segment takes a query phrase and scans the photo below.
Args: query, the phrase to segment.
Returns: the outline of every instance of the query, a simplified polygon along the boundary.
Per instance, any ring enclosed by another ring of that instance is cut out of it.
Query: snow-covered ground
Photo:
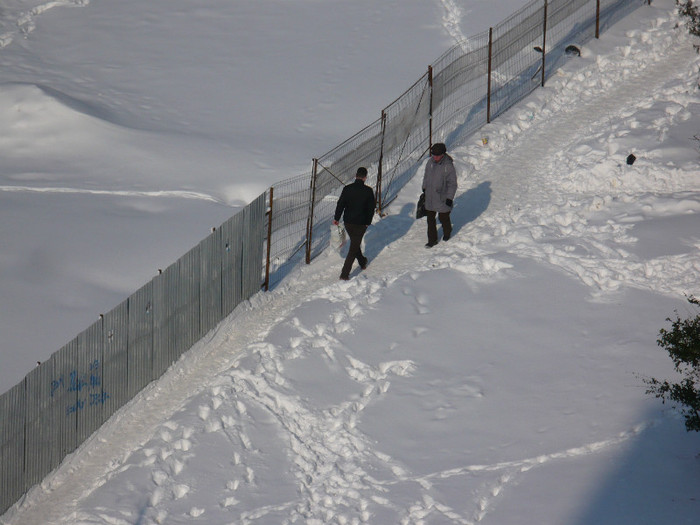
[[[481,32],[526,4],[527,0],[402,0],[266,1],[197,0],[4,0],[0,9],[0,119],[0,286],[0,393],[17,384],[38,362],[44,360],[151,279],[246,204],[277,182],[310,172],[313,158],[318,158],[378,118],[382,110],[427,71],[427,66],[461,38]]]
[[[476,135],[448,145],[461,177],[454,213],[455,237],[426,251],[424,222],[411,217],[421,181],[414,180],[366,236],[370,268],[339,283],[340,257],[330,253],[299,269],[272,291],[253,297],[119,412],[57,470],[0,519],[4,525],[34,524],[329,523],[482,524],[695,524],[700,513],[700,439],[685,430],[677,412],[644,394],[643,376],[672,377],[672,361],[654,342],[669,315],[694,315],[683,294],[700,294],[700,113],[699,58],[673,12],[674,0],[658,0],[642,7],[573,57],[548,84]],[[181,116],[193,125],[181,134],[146,127],[116,133],[95,106],[70,128],[78,144],[95,138],[94,151],[116,155],[114,140],[131,143],[143,154],[147,138],[183,154],[197,146],[195,108]],[[169,189],[213,195],[223,210],[230,205],[214,175],[158,188],[155,177],[142,186],[127,174],[122,186],[133,192]],[[124,196],[122,215],[188,215],[182,203],[147,194]],[[62,107],[44,86],[1,85],[4,101],[13,88],[36,104],[48,97],[53,112],[71,107],[70,115],[37,122],[54,128],[75,111],[76,101]],[[158,22],[179,11],[146,10],[130,21]],[[97,196],[91,205],[109,215],[120,196]],[[350,16],[361,3],[328,2]],[[433,23],[439,23],[440,10],[452,2],[432,3]],[[298,8],[323,9],[327,3],[297,1]],[[88,190],[94,181],[76,176],[75,186]],[[126,102],[133,90],[123,86],[125,114],[135,108]],[[0,196],[4,200],[29,196],[5,191]],[[54,24],[70,24],[69,9]],[[339,113],[343,99],[334,99],[331,108]],[[352,76],[362,87],[364,69]],[[2,261],[20,255],[2,250]],[[321,126],[335,126],[319,112]],[[68,169],[56,178],[67,186]],[[101,278],[119,275],[118,265]],[[41,196],[50,204],[62,195]],[[263,3],[283,9],[291,3]],[[84,175],[96,167],[86,160]],[[435,47],[450,45],[447,35]],[[101,185],[113,182],[107,172]]]

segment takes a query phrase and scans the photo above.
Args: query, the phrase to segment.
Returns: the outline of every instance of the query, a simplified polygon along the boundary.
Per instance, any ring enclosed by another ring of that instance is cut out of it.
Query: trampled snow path
[[[674,293],[688,290],[688,283],[700,281],[699,240],[693,253],[646,258],[629,250],[630,218],[616,220],[614,199],[601,199],[595,193],[596,183],[615,188],[619,199],[637,199],[641,216],[663,205],[670,178],[649,176],[644,187],[628,185],[627,170],[648,170],[642,153],[636,165],[627,168],[626,130],[649,126],[661,130],[671,121],[683,118],[689,76],[696,73],[697,56],[673,37],[652,39],[658,47],[649,49],[642,30],[629,33],[617,59],[589,60],[583,68],[568,67],[540,91],[482,131],[490,137],[487,148],[478,141],[450,147],[461,173],[454,217],[458,230],[452,241],[424,251],[424,222],[414,223],[411,217],[416,180],[406,190],[403,209],[374,224],[366,237],[372,264],[365,274],[346,283],[337,283],[340,261],[336,256],[322,257],[302,268],[272,292],[257,295],[204,339],[188,355],[123,409],[32,493],[10,524],[89,522],[95,517],[74,507],[111,479],[147,470],[157,488],[144,500],[144,515],[155,521],[166,519],[157,506],[165,498],[187,500],[189,471],[206,472],[207,466],[192,461],[193,442],[216,447],[220,438],[241,446],[232,459],[228,497],[212,503],[225,508],[256,494],[245,490],[266,467],[256,463],[256,448],[293,450],[295,484],[280,488],[277,504],[266,503],[240,516],[244,522],[263,517],[333,515],[340,508],[377,508],[405,514],[411,524],[436,511],[455,523],[481,522],[504,488],[538,465],[566,458],[589,455],[622,442],[644,429],[640,426],[605,439],[508,462],[469,464],[412,476],[400,462],[378,451],[357,428],[356,421],[371,402],[386,393],[391,379],[410,375],[413,364],[408,358],[371,365],[353,358],[343,372],[357,384],[358,395],[314,410],[290,385],[283,371],[293,368],[293,357],[315,351],[332,369],[342,367],[335,354],[342,345],[340,337],[398,281],[418,313],[429,313],[431,304],[406,284],[423,272],[445,267],[490,280],[509,265],[507,254],[544,261],[581,279],[595,293],[613,291],[623,283]],[[466,513],[431,497],[427,486],[454,475],[472,480],[472,500]],[[327,300],[330,322],[307,326],[302,316],[305,303]],[[659,105],[658,117],[649,122],[626,122],[636,107],[650,108]],[[393,486],[420,486],[413,501],[391,500]],[[607,158],[596,158],[601,145],[587,146],[586,134],[599,138],[608,129]],[[463,396],[481,397],[479,380],[467,378],[459,390]],[[267,339],[274,330],[283,331],[290,345],[283,352]],[[652,31],[670,32],[671,20],[661,20]],[[572,165],[572,159],[585,159],[590,148],[590,166]],[[697,197],[688,197],[687,209],[700,210]],[[635,53],[656,58],[651,64],[634,59]],[[596,167],[612,160],[619,165],[596,172]],[[189,516],[200,517],[206,509],[189,508]],[[120,523],[103,508],[104,522]],[[417,338],[425,328],[413,328]],[[218,410],[233,404],[233,411]]]
[[[671,34],[664,39],[653,39],[658,48],[650,49],[646,34],[641,30],[629,32],[630,42],[620,48],[620,55],[594,59],[596,64],[579,71],[566,69],[549,81],[547,89],[534,94],[538,102],[530,101],[513,110],[508,124],[497,123],[492,130],[484,127],[483,136],[489,135],[490,154],[482,155],[474,145],[466,151],[480,178],[489,181],[494,197],[487,210],[479,219],[478,229],[464,236],[480,247],[493,243],[499,249],[545,261],[574,275],[595,289],[610,293],[624,284],[645,288],[652,284],[656,292],[684,294],[697,280],[700,264],[696,252],[645,259],[632,253],[630,231],[635,224],[628,217],[619,222],[608,216],[615,213],[615,201],[609,197],[603,199],[597,195],[610,195],[627,203],[638,201],[640,218],[646,211],[664,207],[664,195],[680,188],[700,187],[696,173],[693,181],[681,170],[673,177],[657,176],[645,157],[658,159],[664,152],[639,152],[630,129],[656,130],[661,141],[664,132],[674,123],[691,118],[686,106],[697,99],[686,80],[697,73],[690,64],[698,61],[691,46],[679,46]],[[647,122],[633,121],[639,109],[657,108],[659,117]],[[587,145],[586,137],[606,136],[605,156],[600,155],[600,144]],[[687,211],[700,210],[698,198],[688,196]],[[635,55],[654,57],[656,61],[649,64],[635,60]],[[633,152],[639,157],[635,165],[626,165],[626,157]],[[640,172],[646,179],[642,189],[628,182],[639,179]],[[700,249],[700,237],[686,240]],[[592,229],[597,229],[596,235],[588,239]],[[581,256],[582,249],[590,255]]]

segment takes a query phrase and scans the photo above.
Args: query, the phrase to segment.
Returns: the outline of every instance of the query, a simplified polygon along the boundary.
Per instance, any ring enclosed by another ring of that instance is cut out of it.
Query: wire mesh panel
[[[221,253],[219,249],[221,236],[219,227],[214,232],[200,242],[199,248],[200,252],[200,275],[199,279],[200,291],[200,318],[202,334],[208,333],[222,319],[221,272]]]
[[[77,434],[78,442],[82,442],[94,432],[104,421],[103,414],[104,394],[102,390],[103,352],[103,326],[102,319],[94,323],[78,336],[78,356],[77,365],[72,382],[77,392],[76,412],[77,416]]]
[[[549,0],[548,5],[547,32],[546,38],[547,46],[546,78],[548,78],[558,70],[566,59],[576,53],[570,49],[580,49],[580,46],[595,36],[596,5],[595,1],[567,0]]]
[[[449,134],[460,128],[462,134],[471,134],[487,122],[488,76],[488,31],[470,38],[450,50],[437,60],[433,67],[433,111],[432,116],[433,142],[448,141]]]
[[[327,195],[338,194],[338,190],[353,180],[358,167],[364,166],[371,171],[376,171],[376,167],[379,160],[382,143],[382,120],[378,119],[371,124],[341,144],[318,159],[318,165],[312,198],[316,202],[321,202]],[[371,170],[374,165],[375,169]]]
[[[103,413],[105,421],[129,400],[128,381],[128,351],[129,301],[126,300],[105,315],[103,321],[104,333],[102,367],[102,389],[100,394],[103,405]]]
[[[504,112],[540,85],[542,80],[541,69],[543,62],[543,54],[545,22],[544,2],[538,1],[530,3],[493,29],[492,48],[491,97],[491,115],[493,119]]]
[[[23,381],[0,396],[0,514],[4,513],[13,503],[19,499],[26,489],[24,473],[25,449],[25,429],[26,399],[25,382]]]
[[[400,97],[383,111],[385,118],[383,133],[382,164],[382,177],[378,201],[382,207],[388,205],[397,195],[399,191],[410,178],[411,172],[409,168],[416,163],[428,148],[430,136],[431,89],[429,76],[427,72],[408,90]]]
[[[647,4],[647,0],[600,0],[600,31],[603,31],[618,21],[631,12],[640,7]]]
[[[311,246],[308,250],[312,259],[317,256],[328,246],[330,239],[330,225],[333,218],[338,197],[344,186],[353,181],[358,167],[366,167],[370,173],[368,180],[369,185],[375,180],[382,147],[382,119],[378,119],[358,133],[318,159],[316,174],[312,181],[311,197],[311,206],[313,210],[309,231]]]
[[[309,214],[310,202],[311,174],[306,174],[277,183],[274,187],[272,204],[269,211],[269,215],[271,235],[269,242],[270,251],[269,255],[270,273],[269,285],[277,284],[297,264],[304,260],[306,242],[307,222]]]
[[[153,343],[154,337],[153,333],[154,325],[153,302],[153,280],[149,282],[128,298],[128,348],[127,369],[128,393],[130,398],[134,396],[154,378],[153,369]]]

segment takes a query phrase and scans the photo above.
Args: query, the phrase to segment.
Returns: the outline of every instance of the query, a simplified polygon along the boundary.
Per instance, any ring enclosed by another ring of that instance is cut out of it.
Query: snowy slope
[[[36,366],[154,277],[251,200],[277,182],[310,172],[313,157],[318,158],[381,116],[379,112],[425,73],[428,65],[463,36],[482,32],[525,4],[528,0],[388,0],[335,0],[331,2],[275,0],[252,2],[219,0],[5,0],[0,9],[0,117],[5,125],[0,128],[0,317],[0,392],[6,392]]]
[[[569,62],[557,77],[479,134],[449,145],[458,167],[460,188],[454,210],[455,237],[425,251],[425,223],[411,219],[420,181],[414,180],[366,236],[370,267],[346,283],[336,281],[342,261],[332,253],[299,270],[274,291],[254,296],[114,417],[57,470],[0,520],[4,524],[287,523],[692,524],[700,513],[699,436],[686,433],[676,412],[645,395],[641,376],[670,376],[671,360],[654,344],[658,331],[674,309],[691,314],[682,294],[700,293],[700,153],[694,137],[700,128],[699,58],[672,11],[673,1],[663,0],[635,12]],[[625,164],[630,152],[637,156],[634,165]]]

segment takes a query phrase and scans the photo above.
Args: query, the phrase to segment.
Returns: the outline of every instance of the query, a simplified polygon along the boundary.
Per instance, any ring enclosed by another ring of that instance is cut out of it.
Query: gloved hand
[[[446,199],[446,203],[448,207],[452,208],[453,206],[453,200],[451,199]]]

